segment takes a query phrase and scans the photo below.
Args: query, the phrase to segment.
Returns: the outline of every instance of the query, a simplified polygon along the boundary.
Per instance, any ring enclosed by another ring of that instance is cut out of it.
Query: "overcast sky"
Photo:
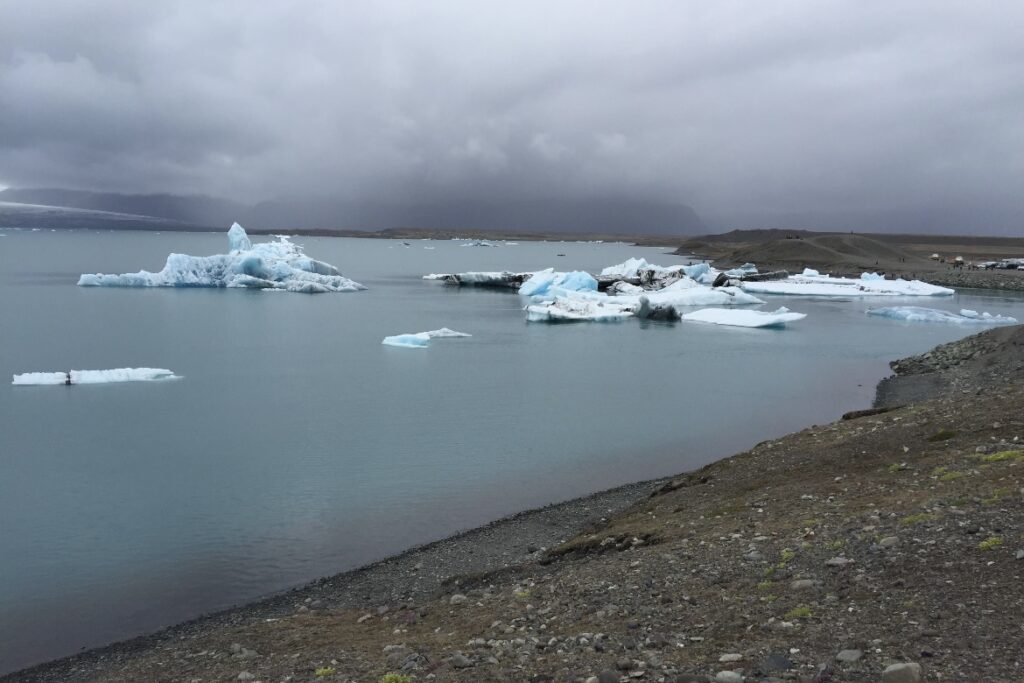
[[[0,184],[209,194],[247,201],[298,193],[325,193],[344,198],[410,200],[612,196],[688,203],[703,215],[761,216],[837,212],[990,211],[1000,233],[1024,225],[1024,5],[1020,2],[690,2],[323,2],[171,0],[0,0]]]

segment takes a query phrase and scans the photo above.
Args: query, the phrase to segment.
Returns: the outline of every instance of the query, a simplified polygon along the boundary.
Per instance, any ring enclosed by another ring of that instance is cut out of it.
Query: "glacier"
[[[807,314],[792,312],[783,306],[773,312],[733,309],[709,308],[683,314],[680,318],[685,321],[690,321],[751,328],[784,327],[786,323],[805,319]]]
[[[277,290],[305,293],[348,292],[367,289],[363,285],[342,276],[334,266],[306,256],[299,245],[291,243],[287,236],[278,236],[277,241],[252,244],[242,225],[234,223],[228,231],[229,253],[209,256],[195,256],[173,253],[168,256],[164,268],[158,272],[140,271],[136,273],[114,274],[83,274],[78,281],[78,286],[125,287],[221,287]]]
[[[73,370],[65,372],[33,372],[13,375],[12,384],[25,386],[30,385],[61,385],[72,384],[97,384],[127,382],[160,381],[180,378],[170,370],[157,368],[118,368],[103,370]]]
[[[1017,319],[1008,316],[994,315],[987,312],[979,313],[969,309],[961,309],[960,314],[939,309],[911,306],[898,306],[869,309],[866,314],[911,322],[929,322],[946,323],[962,325],[1010,325],[1018,323]]]
[[[470,337],[469,333],[459,332],[446,327],[440,329],[417,333],[408,333],[390,336],[385,337],[382,341],[383,345],[407,348],[426,348],[432,339],[441,338]]]

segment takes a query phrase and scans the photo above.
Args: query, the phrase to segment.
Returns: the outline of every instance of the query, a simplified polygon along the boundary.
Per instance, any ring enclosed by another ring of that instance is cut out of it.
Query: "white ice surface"
[[[800,320],[806,317],[806,314],[791,312],[786,307],[782,307],[773,312],[735,309],[708,308],[681,315],[682,320],[709,323],[720,325],[755,328],[768,327],[783,327],[786,323]]]
[[[435,330],[425,332],[401,334],[386,337],[382,340],[382,344],[392,346],[408,348],[426,348],[432,339],[437,338],[470,337],[470,334],[456,331],[445,327]]]
[[[166,369],[152,368],[119,368],[104,370],[70,370],[71,384],[94,384],[128,382],[155,381],[174,379],[179,378],[171,371]],[[33,372],[13,375],[12,385],[63,385],[67,383],[68,372]]]
[[[633,311],[628,307],[614,302],[612,298],[598,299],[560,297],[553,301],[535,304],[527,306],[527,320],[531,322],[617,322],[633,316]]]
[[[887,280],[871,274],[864,274],[858,279],[832,277],[819,275],[811,269],[806,269],[803,274],[791,276],[784,280],[756,282],[744,282],[740,285],[744,291],[759,294],[765,294],[852,297],[879,296],[948,296],[955,293],[953,289],[933,285],[917,280],[909,281],[901,279]]]
[[[961,309],[959,314],[949,311],[922,307],[908,306],[899,306],[870,309],[866,312],[870,315],[889,318],[911,322],[932,322],[965,325],[1004,325],[1017,324],[1017,319],[1008,316],[994,315],[985,312],[980,314],[968,309]]]
[[[270,289],[304,293],[347,292],[367,289],[362,285],[341,275],[334,266],[308,257],[298,245],[293,244],[284,236],[279,236],[277,241],[252,245],[243,228],[235,222],[228,232],[230,253],[207,256],[193,256],[181,254],[170,254],[163,269],[156,273],[144,271],[122,274],[83,274],[78,282],[80,286],[131,287],[220,287]]]
[[[523,296],[535,296],[547,294],[556,288],[563,291],[596,291],[598,286],[596,280],[589,274],[583,271],[557,272],[550,268],[535,273],[521,285],[518,291]]]

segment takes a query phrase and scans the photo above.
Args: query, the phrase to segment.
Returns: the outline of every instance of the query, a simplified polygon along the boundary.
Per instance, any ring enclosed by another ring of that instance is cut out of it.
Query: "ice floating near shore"
[[[423,276],[423,280],[439,280],[451,285],[484,287],[489,288],[510,288],[517,289],[535,273],[531,272],[518,273],[506,271],[495,272],[479,271],[471,271],[459,273],[433,273]]]
[[[969,309],[961,309],[959,314],[944,310],[911,306],[900,306],[869,309],[866,314],[911,322],[929,322],[965,325],[1010,325],[1018,323],[1017,319],[1008,316],[994,315],[987,312],[979,313]]]
[[[681,315],[682,320],[709,323],[720,325],[754,328],[777,327],[784,327],[786,323],[804,319],[807,314],[792,312],[784,306],[773,312],[756,311],[752,310],[711,308],[703,309]]]
[[[78,286],[129,287],[221,287],[279,290],[306,293],[348,292],[366,289],[363,285],[342,276],[334,266],[308,257],[298,245],[292,244],[286,236],[278,236],[277,241],[253,245],[242,227],[236,222],[228,232],[229,253],[209,256],[194,256],[170,253],[163,269],[156,273],[144,271],[122,274],[82,274]]]
[[[385,337],[382,341],[383,345],[393,346],[407,348],[426,348],[432,339],[437,338],[470,337],[470,334],[456,331],[448,328],[440,328],[440,329],[420,333],[402,334]]]
[[[81,384],[95,384],[129,382],[160,381],[180,378],[170,370],[155,368],[119,368],[104,370],[72,370],[68,372],[40,372],[26,373],[13,375],[12,385],[67,385],[70,375],[70,383],[74,385]]]
[[[917,280],[908,281],[902,279],[888,280],[874,273],[865,273],[858,279],[823,276],[813,269],[806,269],[801,275],[793,275],[784,280],[749,282],[744,282],[740,285],[744,291],[759,294],[798,295],[829,297],[904,296],[948,296],[955,293],[953,289],[933,285]]]

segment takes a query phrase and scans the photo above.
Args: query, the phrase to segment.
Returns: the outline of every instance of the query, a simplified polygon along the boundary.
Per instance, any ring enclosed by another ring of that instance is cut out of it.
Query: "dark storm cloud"
[[[875,216],[884,229],[915,215],[921,221],[984,210],[1000,232],[1023,225],[1024,207],[1019,191],[1024,177],[1024,6],[1019,3],[708,2],[570,3],[143,2],[11,1],[0,4],[0,182],[25,186],[56,186],[123,191],[197,192],[246,200],[317,192],[354,200],[502,199],[612,196],[691,204],[704,215],[749,225],[800,222],[800,216]]]

